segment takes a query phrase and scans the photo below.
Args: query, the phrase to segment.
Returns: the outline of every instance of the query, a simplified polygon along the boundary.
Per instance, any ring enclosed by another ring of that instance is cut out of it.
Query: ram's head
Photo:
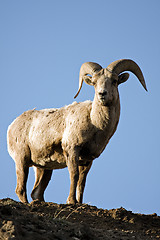
[[[87,62],[82,65],[80,70],[79,83],[79,89],[76,95],[75,94],[75,98],[77,97],[82,87],[83,81],[90,85],[93,85],[95,89],[95,96],[96,100],[98,100],[101,105],[107,106],[111,105],[115,103],[119,97],[118,90],[118,85],[124,82],[129,78],[129,74],[128,73],[124,73],[122,72],[129,71],[130,71],[135,74],[146,91],[147,91],[147,89],[145,81],[141,70],[137,64],[133,61],[128,59],[121,59],[123,60],[118,60],[112,63],[106,68],[103,69],[99,64],[91,62]]]

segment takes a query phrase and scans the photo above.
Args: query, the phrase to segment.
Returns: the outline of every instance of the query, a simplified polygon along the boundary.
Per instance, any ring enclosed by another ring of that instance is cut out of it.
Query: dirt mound
[[[0,202],[0,239],[14,239],[43,240],[47,239],[58,240],[67,240],[71,239],[76,240],[99,240],[124,239],[128,240],[133,239],[160,239],[160,217],[155,214],[151,215],[135,214],[122,208],[109,210],[99,209],[97,207],[84,204],[68,205],[34,201],[30,204],[23,204],[10,199],[2,199]]]

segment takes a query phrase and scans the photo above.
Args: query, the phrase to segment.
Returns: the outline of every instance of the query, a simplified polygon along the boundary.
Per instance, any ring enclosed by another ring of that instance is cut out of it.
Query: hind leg
[[[34,167],[35,173],[35,182],[31,195],[32,199],[35,200],[44,201],[44,192],[51,178],[52,174],[52,171],[54,170],[47,170],[39,168]]]
[[[21,163],[21,160],[20,163],[19,161],[17,165],[16,163],[16,167],[17,183],[16,189],[15,191],[21,202],[26,203],[28,202],[27,198],[26,187],[27,179],[28,177],[29,167]]]

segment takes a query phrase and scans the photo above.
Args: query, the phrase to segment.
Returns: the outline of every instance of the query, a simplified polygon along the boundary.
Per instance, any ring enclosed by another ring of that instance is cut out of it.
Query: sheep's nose
[[[103,97],[106,95],[107,95],[107,91],[102,91],[104,92],[99,92],[99,95]]]

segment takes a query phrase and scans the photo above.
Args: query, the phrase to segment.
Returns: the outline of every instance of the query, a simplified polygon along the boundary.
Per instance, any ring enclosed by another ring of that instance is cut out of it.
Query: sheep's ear
[[[92,77],[90,76],[85,75],[87,76],[83,76],[83,80],[89,85],[92,85],[93,87],[94,83],[92,81]]]
[[[124,73],[118,76],[118,85],[127,81],[129,77],[129,74],[128,73]]]

